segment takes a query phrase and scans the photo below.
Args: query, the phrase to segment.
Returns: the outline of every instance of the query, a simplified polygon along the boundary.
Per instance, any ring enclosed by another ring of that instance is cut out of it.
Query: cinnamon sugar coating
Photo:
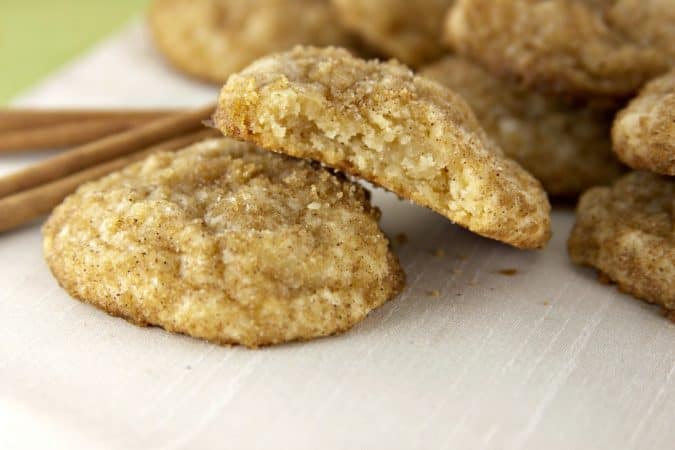
[[[617,115],[612,132],[614,150],[621,160],[633,168],[651,171],[675,177],[675,69],[652,81],[645,86],[637,97],[632,100],[628,106]]]
[[[675,180],[646,172],[633,172],[623,177],[611,187],[600,187],[592,189],[583,195],[577,209],[577,220],[568,243],[569,254],[575,263],[594,267],[618,284],[622,290],[639,298],[662,306],[673,314],[675,310]]]
[[[206,141],[176,153],[160,153],[109,176],[83,186],[56,208],[44,227],[44,251],[48,264],[60,284],[73,296],[136,324],[156,326],[222,344],[241,344],[252,347],[325,336],[347,330],[402,289],[405,277],[378,224],[379,211],[370,205],[367,192],[358,185],[307,162],[269,153],[243,143],[223,139]]]

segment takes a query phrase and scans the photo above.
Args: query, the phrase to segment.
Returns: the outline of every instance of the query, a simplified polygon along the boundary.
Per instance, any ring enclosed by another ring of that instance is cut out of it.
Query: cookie
[[[241,344],[252,347],[318,337],[345,331],[402,289],[404,277],[398,262],[378,225],[379,211],[370,205],[367,192],[360,186],[310,163],[266,152],[248,144],[223,139],[206,141],[177,153],[161,153],[97,181],[84,185],[57,207],[43,228],[45,258],[58,281],[71,295],[139,325],[152,325],[222,344]]]
[[[252,61],[271,52],[289,49],[295,44],[334,45],[348,46],[354,44],[353,39],[337,22],[330,0],[154,0],[149,12],[149,23],[155,43],[167,59],[177,68],[195,77],[218,83],[224,82],[229,74],[242,68]]]
[[[607,20],[612,26],[629,36],[632,40],[645,47],[651,47],[662,53],[670,62],[672,66],[675,61],[675,3],[671,0],[599,0],[612,6],[606,10]]]
[[[394,61],[387,63],[358,59],[342,49],[298,47],[291,51],[258,60],[243,71],[230,77],[221,92],[214,119],[215,124],[227,135],[255,143],[269,150],[318,161],[387,188],[400,196],[432,209],[476,233],[522,248],[542,247],[550,238],[550,206],[540,183],[514,161],[506,157],[481,128],[468,105],[459,97],[438,83],[416,76],[406,67]]]
[[[568,243],[569,254],[575,263],[595,267],[616,283],[624,291],[649,302],[661,305],[673,314],[675,309],[675,180],[646,172],[633,172],[623,177],[611,187],[600,187],[592,189],[582,196],[577,209],[577,219]]]
[[[481,124],[491,138],[495,140],[509,157],[513,158],[542,182],[549,194],[560,196],[576,196],[591,186],[609,184],[623,172],[622,167],[612,152],[610,137],[613,110],[602,110],[588,106],[572,105],[557,98],[526,90],[493,76],[476,64],[457,56],[450,56],[422,69],[420,74],[443,84],[463,97],[472,108]]]
[[[675,26],[672,0],[635,0],[630,2],[618,0],[458,0],[446,19],[446,41],[458,52],[479,62],[497,76],[513,79],[527,86],[570,97],[599,97],[609,99],[623,98],[634,94],[646,81],[663,72],[675,61],[672,39],[668,40]]]
[[[413,2],[406,0],[333,0],[339,17],[345,27],[355,32],[372,46],[388,56],[393,57],[410,66],[416,67],[440,57],[446,51],[441,41],[444,15],[455,0],[425,0]]]
[[[628,106],[617,115],[612,132],[614,149],[620,159],[633,168],[651,171],[668,175],[675,176],[675,69],[654,80],[647,84],[636,98],[632,100]]]

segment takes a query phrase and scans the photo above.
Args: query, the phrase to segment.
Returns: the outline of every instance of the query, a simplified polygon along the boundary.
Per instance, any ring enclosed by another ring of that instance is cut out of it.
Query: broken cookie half
[[[231,76],[222,90],[214,119],[217,127],[227,135],[255,143],[269,150],[318,161],[387,188],[400,196],[432,209],[476,233],[522,248],[536,248],[544,246],[550,237],[550,207],[546,194],[537,180],[504,154],[482,129],[470,108],[461,98],[436,82],[415,76],[407,67],[396,62],[366,61],[352,56],[345,50],[334,48],[297,47],[291,51],[260,59],[241,72]]]

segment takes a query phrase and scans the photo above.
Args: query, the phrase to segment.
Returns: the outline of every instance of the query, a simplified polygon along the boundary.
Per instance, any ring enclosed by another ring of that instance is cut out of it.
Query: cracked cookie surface
[[[56,208],[43,228],[45,257],[54,276],[72,296],[140,325],[152,325],[222,344],[241,344],[252,347],[315,338],[347,330],[402,289],[405,276],[378,225],[379,211],[370,205],[367,191],[358,185],[307,162],[266,152],[251,145],[225,139],[205,141],[177,153],[160,153],[109,176],[83,186]]]

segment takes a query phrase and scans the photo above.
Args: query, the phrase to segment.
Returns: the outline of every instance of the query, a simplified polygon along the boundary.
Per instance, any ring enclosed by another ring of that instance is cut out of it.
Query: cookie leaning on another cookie
[[[255,59],[275,51],[285,50],[296,44],[332,45],[350,46],[356,42],[337,22],[330,0],[154,0],[149,13],[149,22],[154,40],[161,51],[177,68],[199,78],[218,83],[224,82],[229,74],[242,68]]]
[[[455,0],[419,0],[415,1],[405,0],[333,0],[338,16],[345,27],[359,34],[367,42],[387,55],[413,67],[429,62],[447,52],[441,41],[444,15]]]
[[[592,189],[583,195],[577,208],[577,220],[568,243],[569,254],[575,263],[594,267],[616,282],[622,290],[649,302],[661,305],[675,317],[675,180],[646,172],[633,172],[620,179],[611,187],[600,187]]]
[[[648,170],[667,175],[675,176],[675,69],[647,84],[636,98],[632,100],[628,106],[617,115],[612,132],[614,149],[620,159],[630,166],[636,169]]]
[[[494,77],[477,64],[456,56],[449,56],[422,69],[418,74],[438,81],[462,96],[472,108],[488,135],[496,141],[508,156],[513,158],[540,180],[549,194],[564,196],[575,196],[592,186],[609,184],[624,171],[611,149],[610,132],[613,110],[601,110],[586,106],[574,106],[557,98],[522,89],[515,85]]]
[[[214,119],[216,126],[229,136],[250,141],[270,150],[299,157],[313,159],[376,183],[403,197],[430,208],[477,233],[521,248],[536,248],[545,245],[550,236],[550,206],[541,185],[515,162],[506,157],[481,128],[468,105],[459,97],[437,83],[415,75],[406,67],[395,62],[383,63],[358,59],[341,49],[298,47],[292,51],[263,58],[239,73],[231,76],[221,92]]]
[[[344,332],[402,289],[404,274],[378,226],[379,211],[370,205],[367,192],[360,186],[310,163],[263,151],[251,145],[224,139],[203,142],[177,153],[161,153],[100,180],[84,185],[57,207],[43,228],[45,257],[58,282],[73,296],[140,325],[152,325],[222,344],[241,344],[253,347]]]
[[[648,80],[665,71],[675,62],[672,41],[667,41],[668,30],[675,26],[672,2],[669,11],[659,6],[664,0],[644,0],[628,2],[623,1],[569,0],[457,0],[446,21],[446,40],[457,52],[479,62],[497,76],[515,79],[526,86],[570,97],[604,97],[608,99],[624,98],[633,94]]]

